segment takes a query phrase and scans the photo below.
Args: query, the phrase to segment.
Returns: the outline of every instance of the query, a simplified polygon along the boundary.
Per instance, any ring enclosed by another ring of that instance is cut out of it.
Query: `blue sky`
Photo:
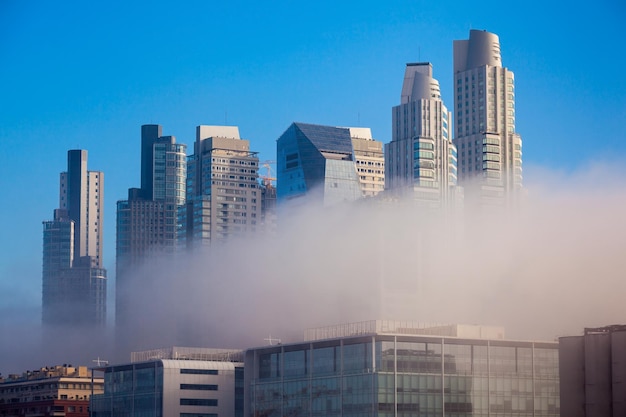
[[[626,63],[626,6],[622,1],[518,2],[359,1],[273,2],[224,1],[170,2],[72,1],[58,2],[3,0],[0,6],[0,188],[4,197],[0,206],[0,314],[26,308],[33,314],[40,306],[42,221],[50,218],[58,203],[58,174],[66,168],[66,150],[80,148],[89,150],[89,168],[105,172],[105,265],[113,276],[115,261],[115,202],[126,197],[127,188],[139,186],[139,136],[141,124],[162,124],[164,133],[191,147],[198,124],[235,124],[263,161],[275,158],[275,141],[293,121],[333,125],[370,127],[375,139],[390,142],[391,106],[398,105],[405,63],[430,60],[447,106],[452,109],[452,40],[467,38],[470,29],[485,29],[500,35],[503,63],[516,73],[516,127],[522,136],[526,176],[547,168],[568,175],[602,161],[623,165],[626,154],[626,78],[623,74]]]

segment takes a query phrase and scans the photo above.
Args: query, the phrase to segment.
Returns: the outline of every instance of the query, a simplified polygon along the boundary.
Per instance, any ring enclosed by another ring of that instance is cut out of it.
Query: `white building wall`
[[[214,413],[219,416],[232,416],[235,409],[235,366],[243,367],[242,363],[209,361],[183,360],[163,360],[163,416],[178,416],[182,413],[210,414]],[[217,406],[181,405],[181,399],[217,400]],[[181,384],[217,385],[217,390],[203,390],[181,389]],[[217,371],[217,375],[195,374],[182,374],[181,369],[207,370]]]

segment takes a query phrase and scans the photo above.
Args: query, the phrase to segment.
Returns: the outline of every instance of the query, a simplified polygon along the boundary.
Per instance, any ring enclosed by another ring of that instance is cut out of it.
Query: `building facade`
[[[99,171],[87,171],[88,154],[86,150],[69,150],[68,155],[68,170],[60,174],[59,208],[54,210],[54,220],[43,222],[42,303],[42,317],[44,325],[104,325],[106,318],[107,273],[102,266],[102,239],[104,191],[104,174]]]
[[[20,375],[11,375],[7,378],[0,378],[0,416],[30,416],[89,417],[89,399],[92,394],[102,394],[104,382],[102,378],[92,378],[91,372],[85,366],[75,367],[65,365],[59,366],[42,368],[34,371],[28,371]]]
[[[243,355],[241,351],[175,347],[170,349],[162,349],[133,353],[131,363],[104,367],[104,393],[93,397],[91,405],[94,417],[238,417],[243,416]]]
[[[385,145],[385,188],[390,195],[408,197],[427,206],[438,208],[454,204],[461,194],[457,186],[457,150],[452,141],[451,126],[451,115],[442,100],[438,81],[434,77],[431,63],[409,63],[406,67],[401,96],[401,104],[392,108],[392,141]]]
[[[586,328],[583,336],[559,337],[559,361],[560,377],[561,417],[614,417],[626,415],[626,325],[615,325],[598,328]]]
[[[533,342],[504,340],[502,329],[479,326],[425,326],[410,322],[371,321],[330,327],[307,332],[306,342],[262,347],[247,350],[245,358],[246,417],[271,416],[480,416],[559,416],[558,344],[551,342]]]
[[[342,202],[352,201],[368,196],[373,196],[384,189],[384,160],[381,143],[373,139],[369,128],[347,128],[298,123],[293,123],[280,137],[277,142],[277,202],[281,203],[306,196],[306,200],[328,206]]]
[[[454,58],[455,124],[454,141],[459,153],[459,182],[464,187],[467,198],[477,200],[484,205],[504,205],[513,203],[519,198],[522,185],[522,140],[515,128],[515,84],[514,73],[502,65],[499,37],[495,34],[479,30],[471,30],[468,40],[455,40],[453,44]]]
[[[142,125],[141,130],[141,188],[131,188],[128,192],[128,200],[117,201],[116,238],[116,321],[122,325],[127,319],[128,300],[134,298],[133,288],[142,283],[133,283],[132,280],[138,268],[157,256],[174,253],[177,247],[177,217],[179,208],[185,204],[186,194],[186,145],[177,143],[175,136],[163,136],[161,125]]]
[[[241,139],[237,126],[209,126],[201,125],[196,128],[196,141],[194,145],[194,154],[188,158],[187,193],[187,204],[179,213],[179,236],[181,245],[190,248],[216,243],[233,236],[242,236],[256,231],[261,219],[261,194],[258,182],[259,159],[256,152],[250,151],[249,141]]]

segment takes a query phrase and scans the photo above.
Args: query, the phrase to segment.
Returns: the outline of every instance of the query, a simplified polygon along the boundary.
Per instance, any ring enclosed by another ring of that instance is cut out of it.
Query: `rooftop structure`
[[[374,320],[359,322],[342,324],[310,329],[305,330],[304,341],[311,341],[335,338],[375,334],[420,335],[429,335],[436,336],[481,339],[504,340],[504,328],[495,326],[471,325],[449,324],[429,324],[412,321]]]
[[[219,349],[209,348],[187,347],[172,347],[166,348],[156,349],[131,353],[131,363],[160,359],[185,360],[197,360],[223,362],[243,362],[243,351],[235,349]]]

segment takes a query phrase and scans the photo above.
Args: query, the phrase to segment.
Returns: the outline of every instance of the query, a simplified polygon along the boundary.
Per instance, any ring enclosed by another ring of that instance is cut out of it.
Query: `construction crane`
[[[277,180],[276,179],[272,174],[272,170],[271,166],[276,164],[276,161],[270,160],[267,160],[260,162],[260,166],[261,166],[266,169],[265,175],[258,175],[260,176],[258,177],[262,179],[262,185],[266,187],[274,187],[274,186],[273,182]]]

